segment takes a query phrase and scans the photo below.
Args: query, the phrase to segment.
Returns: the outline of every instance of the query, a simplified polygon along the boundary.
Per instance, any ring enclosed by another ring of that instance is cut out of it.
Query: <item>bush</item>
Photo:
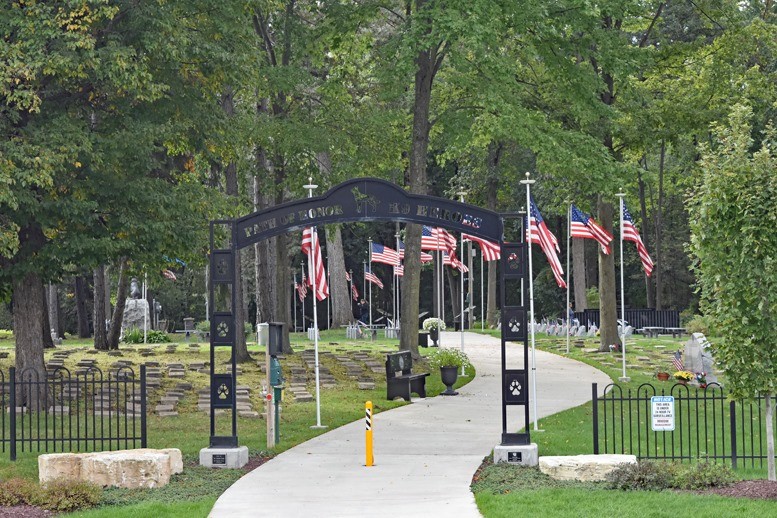
[[[15,478],[4,481],[0,484],[0,506],[13,506],[28,503],[37,490],[37,487],[34,483],[23,479]]]
[[[122,340],[124,343],[133,344],[139,344],[144,343],[144,334],[142,329],[132,328],[126,331]],[[171,341],[167,334],[162,331],[156,330],[148,330],[146,334],[146,343],[167,343]]]
[[[59,512],[70,512],[82,509],[93,507],[99,503],[102,497],[102,488],[91,483],[62,479],[47,483],[34,497],[33,501],[28,501],[28,503],[39,506],[52,511]]]
[[[706,461],[699,462],[690,464],[676,465],[674,469],[674,476],[672,482],[672,487],[678,489],[694,490],[725,486],[732,484],[737,478],[731,468],[725,465],[720,465]]]
[[[210,324],[209,320],[204,320],[199,322],[195,325],[195,329],[201,333],[209,333],[210,331]]]
[[[614,470],[608,474],[606,478],[608,485],[611,489],[630,490],[661,490],[671,487],[671,483],[673,475],[669,465],[665,463],[657,463],[645,461],[641,461],[636,464],[621,464]]]
[[[717,334],[714,326],[714,322],[710,317],[699,315],[695,315],[685,323],[685,328],[689,334],[696,333],[701,333],[708,336],[714,336]]]
[[[124,343],[132,344],[136,344],[143,343],[143,331],[139,329],[135,328],[130,329],[126,330],[122,339]]]

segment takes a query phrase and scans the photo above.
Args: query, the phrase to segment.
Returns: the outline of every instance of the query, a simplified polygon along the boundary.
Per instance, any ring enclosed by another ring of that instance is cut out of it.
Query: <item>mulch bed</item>
[[[250,457],[248,463],[242,468],[245,472],[249,472],[260,466],[272,458],[273,457],[265,457],[257,455]]]
[[[55,515],[50,511],[33,506],[25,505],[18,505],[16,506],[0,506],[0,517],[5,518],[33,518],[50,517]]]
[[[701,494],[715,494],[723,496],[732,497],[758,499],[777,500],[777,481],[759,480],[748,480],[738,482],[726,487],[715,488],[699,492]]]

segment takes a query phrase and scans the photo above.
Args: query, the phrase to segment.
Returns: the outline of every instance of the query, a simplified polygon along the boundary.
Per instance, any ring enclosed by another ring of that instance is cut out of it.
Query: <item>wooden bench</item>
[[[395,353],[386,354],[387,399],[392,400],[397,396],[401,397],[407,401],[411,400],[411,393],[415,393],[421,398],[426,398],[425,387],[425,380],[429,373],[411,373],[412,367],[412,357],[410,351],[402,351]]]

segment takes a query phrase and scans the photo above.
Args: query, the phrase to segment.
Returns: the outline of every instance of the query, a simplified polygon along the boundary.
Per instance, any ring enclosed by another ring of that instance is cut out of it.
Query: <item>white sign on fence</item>
[[[673,431],[675,428],[674,396],[653,396],[651,399],[651,405],[652,431]]]

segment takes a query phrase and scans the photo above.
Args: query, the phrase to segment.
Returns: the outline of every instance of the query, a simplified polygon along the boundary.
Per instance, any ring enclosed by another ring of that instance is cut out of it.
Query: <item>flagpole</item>
[[[351,317],[353,317],[353,271],[349,269],[349,277],[350,275],[349,284],[349,290],[348,297],[350,302],[351,312]]]
[[[532,247],[531,230],[531,201],[530,186],[536,182],[530,179],[530,173],[527,171],[525,180],[519,181],[526,186],[526,203],[527,215],[528,245],[529,283],[530,336],[531,346],[531,364],[532,386],[531,390],[533,397],[531,398],[533,405],[533,427],[534,431],[539,431],[537,423],[537,403],[536,378],[535,334],[534,323],[535,316],[534,311],[533,276]]]
[[[460,349],[463,354],[464,352],[464,275],[464,270],[463,266],[464,264],[462,261],[462,267],[460,270]],[[463,259],[465,252],[463,234],[460,232],[461,259]],[[465,191],[458,191],[459,197],[461,203],[464,203],[464,196],[468,193]],[[461,376],[465,375],[465,369],[462,363]]]
[[[296,272],[294,272],[293,275],[293,296],[292,296],[294,303],[294,331],[296,334],[297,326],[297,313],[296,315],[297,307],[297,301],[298,293],[296,289],[297,285],[296,278]]]
[[[481,252],[480,257],[480,284],[481,306],[481,330],[484,330],[485,323],[484,318],[484,264],[483,251],[483,247],[481,244],[480,248]]]
[[[399,329],[400,316],[401,302],[399,291],[400,287],[400,278],[396,275],[396,296],[395,319],[394,328]],[[400,250],[400,242],[399,225],[397,225],[397,233],[395,233],[396,248],[398,255]],[[401,258],[398,263],[402,264]],[[397,338],[399,338],[399,334],[397,333]]]
[[[618,381],[625,382],[629,382],[630,380],[626,373],[626,336],[625,313],[624,280],[623,229],[624,198],[626,194],[622,192],[615,194],[619,199],[619,205],[620,247],[620,263],[621,299],[621,317],[622,343],[621,347],[622,351],[622,376]]]
[[[306,332],[305,311],[305,297],[303,297],[301,302],[302,306],[301,308],[302,332],[304,333]],[[304,262],[301,262],[301,269],[302,283],[306,282],[304,278]]]
[[[372,293],[372,282],[368,283],[369,295],[368,301],[369,313],[369,332],[372,333]],[[370,237],[368,240],[369,245],[368,248],[368,253],[369,265],[371,274],[376,275],[372,271],[372,240]]]
[[[327,428],[321,424],[320,405],[320,374],[318,342],[317,301],[316,272],[311,272],[309,267],[309,271],[311,282],[311,286],[313,294],[313,316],[315,364],[316,406],[316,425],[310,428]],[[309,264],[312,263],[315,271],[316,260],[315,255],[318,247],[317,229],[313,225],[311,235],[311,246],[309,258]],[[313,190],[319,186],[312,184],[312,177],[309,177],[309,184],[302,187],[308,190],[308,197],[313,198]]]
[[[327,318],[326,325],[328,331],[330,328],[330,324],[331,320],[330,315],[330,297],[327,297]],[[326,274],[328,285],[331,285],[330,266],[330,259],[327,254],[327,259]]]
[[[566,299],[566,308],[565,308],[567,324],[566,349],[566,353],[569,354],[570,350],[571,319],[569,318],[570,306],[570,259],[571,237],[571,203],[569,203],[567,217],[568,221],[567,232],[567,261],[566,265],[567,267],[566,276],[567,280]]]

